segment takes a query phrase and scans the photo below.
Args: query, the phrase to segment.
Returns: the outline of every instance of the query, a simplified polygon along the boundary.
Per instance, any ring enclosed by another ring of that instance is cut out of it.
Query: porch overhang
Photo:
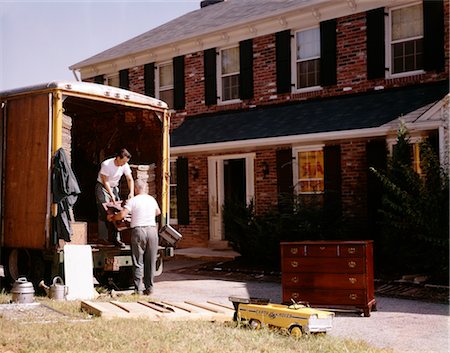
[[[263,107],[222,114],[208,115],[186,119],[181,126],[174,130],[171,139],[171,153],[175,155],[190,153],[226,151],[262,147],[304,144],[361,138],[373,138],[395,134],[401,119],[404,120],[410,132],[436,129],[445,124],[444,106],[448,106],[449,81],[443,81],[438,83],[370,92],[309,101],[279,106]]]

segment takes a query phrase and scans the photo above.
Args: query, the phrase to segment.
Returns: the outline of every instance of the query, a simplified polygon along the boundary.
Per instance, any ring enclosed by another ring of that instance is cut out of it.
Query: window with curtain
[[[414,71],[423,69],[423,21],[422,3],[416,5],[390,10],[391,56],[391,73],[395,74]]]
[[[301,31],[296,33],[296,68],[297,72],[296,83],[296,88],[300,89],[308,87],[320,86],[320,28],[314,28],[309,30]]]
[[[178,223],[177,200],[177,174],[176,159],[170,161],[170,179],[169,190],[170,198],[169,213],[170,223],[172,224],[176,224]]]
[[[324,193],[324,159],[323,150],[313,150],[311,151],[299,151],[297,156],[298,164],[298,190],[300,194]]]
[[[221,90],[220,94],[221,98],[221,101],[228,101],[232,100],[239,99],[239,85],[240,65],[239,48],[238,46],[230,48],[220,50],[220,70]]]
[[[158,87],[158,99],[162,100],[168,104],[169,108],[173,108],[174,96],[174,83],[173,66],[172,61],[168,63],[164,63],[159,65],[158,70],[158,78],[159,82]]]

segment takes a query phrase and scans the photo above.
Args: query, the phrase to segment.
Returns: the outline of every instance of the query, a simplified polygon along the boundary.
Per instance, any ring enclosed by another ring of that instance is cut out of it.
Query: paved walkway
[[[372,313],[370,318],[361,317],[355,313],[337,313],[331,335],[364,340],[375,346],[383,348],[392,348],[395,352],[410,353],[422,352],[433,353],[448,353],[450,325],[448,305],[384,297],[376,297],[378,310]],[[163,274],[156,278],[154,297],[161,300],[180,301],[188,300],[203,301],[211,300],[217,302],[230,305],[228,296],[259,297],[269,298],[274,303],[281,302],[281,284],[276,282],[265,282],[228,280],[222,276],[217,278],[203,275],[179,273],[177,269],[199,265],[205,261],[202,257],[192,258],[184,256],[179,256],[166,262]]]

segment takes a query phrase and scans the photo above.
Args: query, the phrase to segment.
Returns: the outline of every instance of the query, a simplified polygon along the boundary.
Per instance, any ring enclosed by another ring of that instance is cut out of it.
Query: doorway
[[[209,238],[210,242],[225,241],[222,213],[224,203],[229,201],[236,202],[243,205],[248,205],[254,197],[254,164],[255,154],[250,153],[246,154],[232,155],[212,157],[208,158],[208,179],[209,201]]]

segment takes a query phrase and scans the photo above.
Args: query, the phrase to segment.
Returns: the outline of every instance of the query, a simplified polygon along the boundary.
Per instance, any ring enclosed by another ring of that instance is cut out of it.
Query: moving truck
[[[53,165],[55,153],[62,148],[75,176],[81,191],[70,215],[72,235],[70,244],[91,244],[93,248],[95,274],[111,278],[110,273],[132,268],[129,247],[124,250],[110,246],[97,245],[97,213],[94,189],[100,164],[104,159],[114,156],[119,149],[125,148],[133,154],[130,163],[134,178],[146,179],[151,194],[156,197],[162,213],[159,219],[160,243],[157,274],[162,272],[162,257],[173,254],[173,248],[181,235],[168,224],[169,214],[169,132],[170,116],[167,104],[157,99],[122,89],[93,83],[79,82],[50,82],[50,83],[0,92],[2,143],[0,147],[1,169],[1,252],[0,262],[8,279],[13,280],[20,276],[26,276],[35,283],[40,280],[61,274],[64,242],[60,239],[55,222],[58,212],[53,199],[52,186]],[[128,191],[126,186],[122,194],[123,199],[127,198]],[[126,243],[130,239],[126,231],[122,234]]]

